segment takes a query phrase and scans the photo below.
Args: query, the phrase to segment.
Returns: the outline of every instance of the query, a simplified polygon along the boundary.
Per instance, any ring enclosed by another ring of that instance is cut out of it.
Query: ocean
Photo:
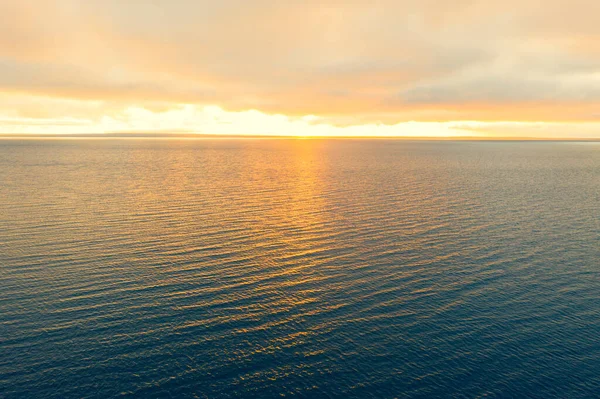
[[[0,139],[0,398],[290,398],[591,398],[600,396],[600,143],[572,142],[239,139]]]

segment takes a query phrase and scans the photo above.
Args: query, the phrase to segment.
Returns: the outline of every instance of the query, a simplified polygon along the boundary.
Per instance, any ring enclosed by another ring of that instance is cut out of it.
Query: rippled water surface
[[[0,398],[231,397],[481,398],[486,397],[584,398],[600,396],[600,145],[591,143],[457,142],[422,142],[370,140],[0,140]]]

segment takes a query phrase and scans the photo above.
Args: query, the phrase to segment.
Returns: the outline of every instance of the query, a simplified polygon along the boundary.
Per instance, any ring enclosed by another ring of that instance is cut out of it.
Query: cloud
[[[254,0],[169,0],[146,1],[138,0],[46,0],[33,3],[7,0],[0,3],[0,14],[7,16],[0,25],[0,91],[15,96],[50,97],[101,103],[106,117],[129,107],[177,109],[178,104],[217,105],[231,111],[257,109],[267,114],[283,114],[292,117],[313,114],[338,126],[460,120],[586,122],[597,118],[600,100],[600,26],[597,22],[600,3],[584,0],[547,0],[541,8],[538,1],[522,0],[487,1],[465,0],[325,0]]]
[[[458,76],[414,86],[400,93],[400,99],[406,103],[427,104],[477,103],[482,104],[495,104],[499,105],[538,102],[555,103],[568,102],[572,103],[583,102],[600,103],[600,74],[568,76],[559,81],[554,76],[501,74],[486,73],[463,76]]]
[[[471,121],[449,122],[423,122],[415,121],[386,124],[355,120],[353,124],[337,125],[330,119],[312,115],[293,117],[280,114],[269,114],[256,110],[231,112],[216,106],[179,105],[164,109],[150,109],[138,106],[114,109],[109,113],[96,102],[75,102],[79,107],[72,116],[59,116],[61,109],[73,109],[71,100],[37,99],[39,108],[44,108],[50,112],[33,116],[0,113],[0,134],[66,134],[144,133],[149,134],[180,133],[230,135],[252,135],[322,137],[487,137],[558,138],[567,136],[581,139],[598,137],[600,122],[588,123],[516,122],[491,122]],[[0,107],[4,103],[0,96]]]

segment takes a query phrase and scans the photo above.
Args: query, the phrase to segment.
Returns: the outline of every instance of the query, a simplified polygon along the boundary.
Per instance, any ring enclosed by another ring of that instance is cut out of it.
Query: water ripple
[[[193,141],[114,140],[26,142],[4,139],[0,144],[0,206],[0,396],[4,398],[181,397],[219,398],[238,397],[428,397],[480,398],[491,397],[588,398],[600,393],[600,305],[598,301],[600,245],[600,154],[596,147],[566,143],[474,143],[379,141],[211,140]]]

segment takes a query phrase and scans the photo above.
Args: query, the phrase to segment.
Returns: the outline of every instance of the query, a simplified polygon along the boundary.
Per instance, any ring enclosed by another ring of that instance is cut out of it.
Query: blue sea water
[[[167,139],[0,140],[0,398],[111,398],[118,397],[269,398],[273,397],[380,398],[600,398],[600,145],[596,143],[551,142],[436,142],[389,140],[171,140]]]

